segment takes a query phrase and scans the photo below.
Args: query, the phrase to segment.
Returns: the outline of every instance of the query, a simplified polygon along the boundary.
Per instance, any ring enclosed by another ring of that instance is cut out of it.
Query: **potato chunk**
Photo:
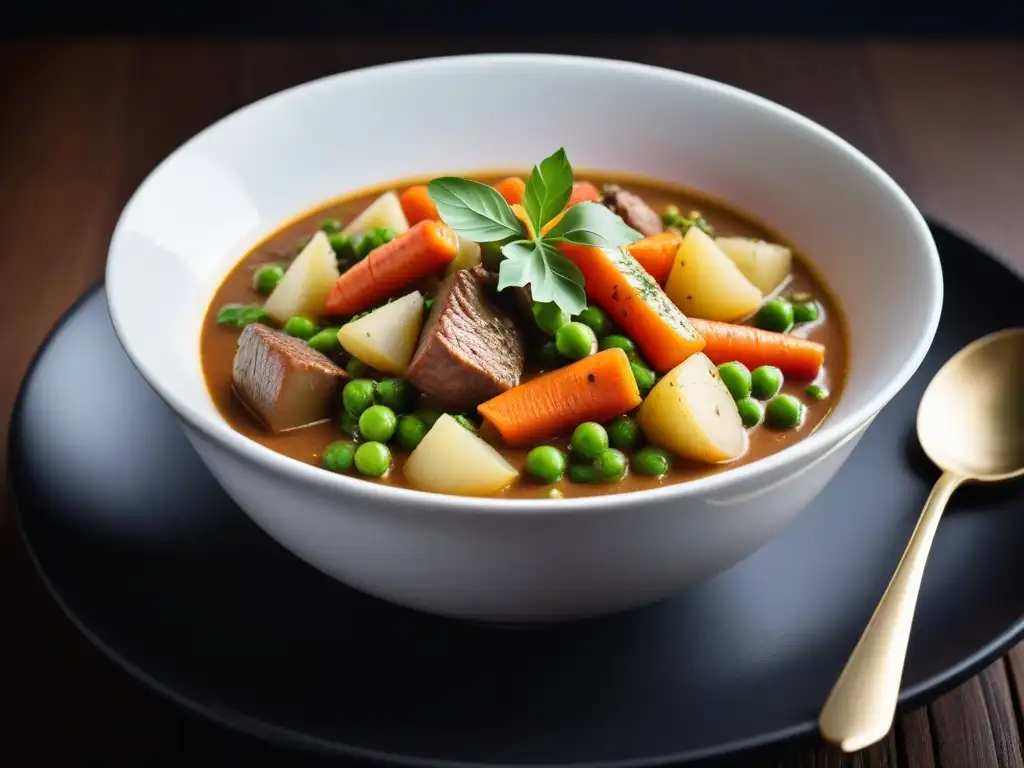
[[[283,323],[293,316],[304,315],[316,317],[322,313],[326,299],[339,276],[336,258],[327,237],[322,231],[318,231],[291,264],[264,304],[264,311],[279,323]]]
[[[743,455],[748,447],[748,434],[744,427],[734,400],[719,375],[716,367],[704,353],[696,353],[667,373],[648,395],[638,411],[637,420],[650,442],[685,458],[708,463],[716,463],[733,460]]]
[[[691,227],[683,239],[665,286],[665,291],[669,297],[686,315],[709,320],[731,322],[750,314],[759,308],[763,299],[761,291],[749,281],[732,261],[715,243],[712,239],[697,227]]]
[[[406,479],[417,489],[439,493],[472,496],[488,496],[498,493],[518,478],[520,472],[487,442],[455,421],[449,414],[443,414],[437,421],[405,462],[404,471]]]
[[[424,300],[419,291],[414,291],[342,326],[338,333],[338,340],[347,352],[379,371],[396,374],[404,374],[416,349],[424,317]]]

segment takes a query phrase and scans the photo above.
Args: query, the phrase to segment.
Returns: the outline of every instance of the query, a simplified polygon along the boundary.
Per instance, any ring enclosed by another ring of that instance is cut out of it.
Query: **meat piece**
[[[658,214],[649,207],[641,197],[614,184],[607,184],[602,191],[602,203],[613,212],[620,216],[626,224],[641,233],[645,238],[663,231],[661,220]]]
[[[454,411],[471,408],[519,384],[524,366],[524,345],[520,331],[493,295],[495,277],[480,266],[469,270],[459,270],[444,280],[437,294],[418,346],[406,375],[419,391],[434,399],[440,407]]]
[[[280,432],[326,420],[333,415],[341,389],[348,378],[345,372],[324,355],[313,349],[303,341],[259,323],[252,323],[245,327],[240,336],[233,367],[233,382],[236,393],[253,414],[272,432]]]

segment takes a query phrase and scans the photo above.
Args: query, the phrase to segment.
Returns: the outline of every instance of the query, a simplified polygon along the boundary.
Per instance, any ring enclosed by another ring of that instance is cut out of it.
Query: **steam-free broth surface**
[[[336,419],[278,434],[270,434],[233,393],[232,368],[240,331],[217,325],[217,310],[225,304],[259,304],[266,298],[253,288],[253,274],[261,265],[293,259],[299,238],[313,234],[326,217],[350,222],[390,185],[383,186],[324,206],[288,224],[248,254],[233,268],[217,291],[204,320],[201,339],[202,365],[212,398],[225,419],[239,433],[293,459],[320,467],[325,446],[344,437]],[[538,499],[548,488],[555,487],[566,497],[589,496],[646,490],[723,472],[770,455],[806,437],[827,417],[840,396],[847,364],[847,345],[842,315],[830,292],[795,248],[792,273],[784,291],[810,293],[822,310],[817,322],[796,326],[791,333],[826,345],[826,362],[815,382],[830,393],[820,402],[803,393],[809,382],[786,379],[782,391],[800,399],[808,408],[801,427],[789,430],[772,430],[762,425],[750,430],[749,450],[737,461],[711,466],[675,459],[670,473],[658,478],[629,473],[619,482],[572,483],[567,476],[555,485],[543,485],[524,474],[498,497]],[[672,204],[684,212],[697,208],[718,234],[759,239],[789,245],[781,235],[721,203],[687,190],[649,181],[580,171],[576,177],[596,183],[615,182],[628,187],[657,212]],[[529,448],[510,448],[485,421],[479,433],[516,467],[523,468]],[[408,453],[394,445],[392,468],[386,476],[369,481],[400,487],[411,487],[402,471]],[[543,442],[568,450],[568,434]],[[492,185],[508,174],[475,178]],[[524,381],[534,374],[526,370]]]

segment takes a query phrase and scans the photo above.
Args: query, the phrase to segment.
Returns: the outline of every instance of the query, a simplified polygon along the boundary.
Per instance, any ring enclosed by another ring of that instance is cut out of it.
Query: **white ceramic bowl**
[[[221,120],[174,152],[142,183],[119,219],[105,272],[109,308],[119,340],[142,375],[177,414],[190,441],[227,492],[267,533],[300,558],[357,589],[406,606],[453,617],[506,622],[566,620],[602,614],[652,602],[721,571],[760,547],[798,514],[838,470],[871,420],[914,373],[934,336],[943,292],[936,248],[920,213],[894,182],[867,158],[819,125],[759,97],[698,77],[632,63],[545,55],[486,55],[416,61],[367,69],[318,80],[264,99]],[[562,145],[576,167],[638,173],[686,184],[730,201],[777,227],[814,259],[848,313],[853,355],[846,389],[833,414],[815,434],[777,454],[712,477],[640,493],[561,501],[479,500],[382,487],[285,458],[233,431],[218,413],[205,388],[198,353],[201,318],[221,278],[252,244],[289,218],[328,198],[391,178],[532,164]]]

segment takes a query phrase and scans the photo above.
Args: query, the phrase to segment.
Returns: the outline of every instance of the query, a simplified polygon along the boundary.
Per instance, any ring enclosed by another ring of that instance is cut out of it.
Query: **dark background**
[[[479,0],[472,2],[393,0],[158,0],[129,3],[124,0],[96,0],[92,2],[32,2],[8,0],[0,12],[0,30],[8,35],[141,33],[159,35],[312,33],[335,36],[396,33],[422,35],[476,34],[480,35],[613,33],[618,34],[680,34],[688,36],[735,34],[805,35],[837,37],[868,35],[941,38],[1019,36],[1024,30],[1024,4],[1018,0],[973,0],[967,3],[915,0],[813,0],[729,0],[722,2],[683,0],[653,0],[626,3],[609,0],[549,0],[545,2]]]

